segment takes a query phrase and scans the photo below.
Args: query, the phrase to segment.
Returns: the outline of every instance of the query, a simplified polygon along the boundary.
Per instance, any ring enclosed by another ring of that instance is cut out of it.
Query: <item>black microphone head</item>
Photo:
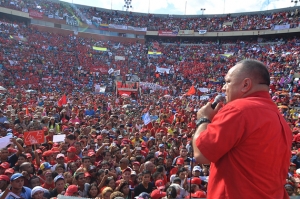
[[[214,102],[218,103],[224,101],[224,97],[221,95],[217,95],[214,100]]]

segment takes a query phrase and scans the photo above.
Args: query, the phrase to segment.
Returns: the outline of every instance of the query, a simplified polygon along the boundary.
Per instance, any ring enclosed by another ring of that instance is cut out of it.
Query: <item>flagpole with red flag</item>
[[[66,104],[67,104],[67,98],[65,94],[58,100],[58,106],[60,107]]]

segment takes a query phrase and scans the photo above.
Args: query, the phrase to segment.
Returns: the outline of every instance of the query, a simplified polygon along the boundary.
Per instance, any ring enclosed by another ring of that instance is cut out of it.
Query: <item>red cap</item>
[[[29,153],[27,153],[25,154],[27,158],[32,158],[32,155]]]
[[[127,171],[129,171],[131,173],[132,170],[128,167],[121,172],[124,173]]]
[[[96,154],[94,153],[96,152],[89,152],[88,155],[90,157]]]
[[[5,181],[10,182],[10,180],[8,176],[6,175],[0,175],[0,181],[4,180]]]
[[[72,146],[68,148],[67,152],[77,153],[75,152],[77,151],[75,147]]]
[[[166,192],[161,192],[163,191],[157,189],[151,192],[151,199],[160,199],[166,196]]]
[[[78,193],[78,187],[75,185],[72,185],[68,186],[68,187],[64,195],[67,196],[71,196],[75,193]]]
[[[194,198],[206,198],[207,197],[205,193],[204,192],[199,190],[200,191],[196,191],[196,192],[191,194],[191,197]]]
[[[10,164],[8,162],[4,162],[2,163],[1,163],[0,167],[4,168],[2,169],[6,169],[10,168]]]
[[[91,174],[89,172],[85,172],[84,175],[86,177],[91,177]]]
[[[42,153],[44,154],[41,156],[46,157],[53,155],[53,151],[49,150],[46,151]]]
[[[155,186],[156,186],[158,190],[162,190],[165,189],[165,185],[163,180],[156,180],[155,182]]]
[[[39,149],[38,149],[35,151],[39,154],[40,154],[44,153]]]
[[[193,184],[201,185],[201,179],[197,177],[194,177],[193,179],[192,177],[191,184]]]
[[[139,166],[140,166],[140,163],[137,161],[136,161],[132,163],[132,165],[136,165],[135,164]]]
[[[290,165],[291,166],[295,166],[297,165],[291,162]]]
[[[182,158],[178,158],[176,161],[176,165],[183,165],[184,163],[184,159]]]
[[[13,174],[14,173],[14,169],[13,168],[9,168],[7,169],[6,169],[4,174]]]
[[[18,150],[17,149],[9,148],[8,147],[8,152],[11,153],[16,153]]]

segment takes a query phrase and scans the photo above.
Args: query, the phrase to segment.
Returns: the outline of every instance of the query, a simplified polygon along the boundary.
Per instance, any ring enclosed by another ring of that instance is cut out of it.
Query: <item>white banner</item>
[[[92,20],[94,20],[101,23],[102,21],[103,20],[99,17],[94,17],[93,15]]]
[[[147,31],[147,28],[142,28],[130,26],[127,26],[128,31],[129,30],[140,31]]]
[[[67,16],[66,19],[66,24],[68,25],[75,26],[79,26],[79,23],[75,17],[71,17]]]
[[[113,24],[109,24],[108,27],[111,28],[118,29],[122,29],[127,30],[127,26],[125,25],[119,25]]]
[[[210,97],[207,95],[202,95],[204,96],[200,96],[200,100],[208,100]]]
[[[108,71],[108,74],[110,74],[114,72],[114,69],[110,68]]]
[[[121,60],[125,60],[125,56],[115,56],[115,61]]]
[[[199,30],[199,34],[206,34],[207,32],[207,30]]]
[[[113,75],[116,76],[120,75],[120,70],[117,70],[113,72]]]
[[[146,82],[140,82],[140,87],[145,88],[143,89],[148,88],[149,88],[154,92],[156,90],[164,90],[168,89],[168,87],[164,87],[154,83]]]
[[[102,86],[104,87],[100,87],[100,93],[105,93],[106,87],[107,86]]]
[[[28,9],[26,8],[22,8],[22,11],[28,13]]]
[[[156,67],[156,72],[163,73],[167,72],[165,73],[169,74],[170,73],[170,69],[164,68]]]
[[[285,24],[287,25],[275,25],[273,29],[274,30],[282,30],[289,29],[290,28],[290,24]]]
[[[95,93],[100,93],[100,85],[98,84],[96,85],[95,86]]]
[[[142,118],[143,118],[144,125],[148,125],[151,121],[150,115],[148,111],[146,114],[144,114]]]
[[[204,92],[208,92],[210,90],[207,88],[198,88],[199,91]]]

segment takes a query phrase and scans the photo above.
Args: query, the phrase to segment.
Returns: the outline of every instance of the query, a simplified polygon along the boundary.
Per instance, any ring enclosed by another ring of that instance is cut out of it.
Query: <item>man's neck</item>
[[[84,190],[84,184],[82,185],[77,185],[79,186],[79,190],[82,191]]]
[[[20,195],[22,192],[22,188],[20,189],[14,188],[12,187],[11,191],[15,194],[19,196],[20,196]]]
[[[148,188],[148,183],[144,182],[142,182],[142,185],[146,188]]]

